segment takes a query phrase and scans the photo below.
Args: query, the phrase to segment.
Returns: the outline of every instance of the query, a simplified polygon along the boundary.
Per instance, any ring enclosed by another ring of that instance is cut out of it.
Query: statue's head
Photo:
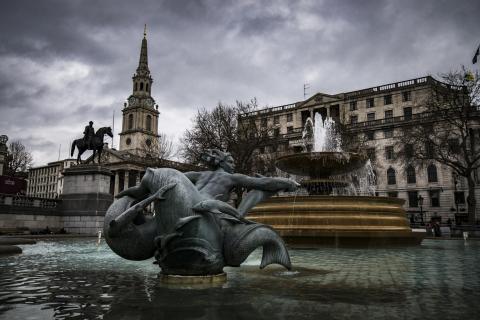
[[[93,121],[89,121],[89,125],[92,126],[93,125]]]
[[[225,172],[233,173],[235,166],[233,158],[230,153],[221,151],[217,149],[207,149],[202,156],[202,158],[206,163],[208,165],[214,169],[222,168]]]

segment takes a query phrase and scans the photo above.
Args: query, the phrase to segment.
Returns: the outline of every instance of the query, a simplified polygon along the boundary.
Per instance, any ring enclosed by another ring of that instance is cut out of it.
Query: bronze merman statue
[[[247,208],[255,203],[281,190],[292,191],[299,187],[295,181],[281,178],[252,177],[233,173],[234,163],[230,154],[215,150],[208,150],[204,158],[211,164],[213,170],[209,171],[182,173],[170,168],[148,169],[139,186],[130,188],[118,194],[117,199],[108,210],[105,218],[104,229],[107,242],[113,251],[126,259],[137,260],[144,260],[154,256],[162,270],[162,274],[175,275],[213,275],[222,273],[225,266],[239,266],[256,247],[263,246],[262,268],[269,264],[278,263],[290,270],[291,265],[289,256],[283,241],[273,229],[268,226],[249,221],[244,218],[245,213],[227,203],[233,187],[245,187],[251,189],[244,200],[248,203],[242,207]],[[143,215],[143,208],[154,202],[155,213],[153,217]]]

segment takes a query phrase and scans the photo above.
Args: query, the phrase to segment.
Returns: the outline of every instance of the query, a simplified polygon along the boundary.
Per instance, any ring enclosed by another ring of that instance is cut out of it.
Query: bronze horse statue
[[[77,164],[81,164],[81,155],[88,149],[93,151],[92,162],[95,163],[94,159],[97,152],[98,152],[98,163],[100,164],[101,155],[103,148],[104,144],[103,140],[105,134],[113,138],[113,134],[110,127],[103,127],[98,129],[95,134],[92,138],[91,143],[91,148],[88,148],[88,146],[84,139],[77,139],[73,141],[71,149],[71,154],[72,158],[75,150],[75,145],[78,149]]]

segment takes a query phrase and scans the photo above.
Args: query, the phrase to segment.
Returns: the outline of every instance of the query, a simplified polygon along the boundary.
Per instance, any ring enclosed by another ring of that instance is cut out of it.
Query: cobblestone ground
[[[127,261],[116,256],[103,244],[97,247],[93,239],[82,240],[42,241],[32,246],[23,246],[23,255],[0,258],[0,319],[234,319],[465,319],[477,319],[480,312],[480,240],[426,240],[418,247],[371,249],[324,248],[317,250],[291,250],[294,271],[289,271],[276,267],[258,270],[262,251],[255,251],[241,268],[226,268],[228,283],[215,287],[172,287],[161,284],[158,279],[159,268],[150,261],[139,262]]]

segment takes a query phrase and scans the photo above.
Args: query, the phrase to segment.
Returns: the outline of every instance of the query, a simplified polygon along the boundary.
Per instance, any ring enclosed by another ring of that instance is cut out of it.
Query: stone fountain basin
[[[308,152],[306,153],[300,153],[279,157],[276,162],[276,167],[288,173],[301,176],[309,176],[312,178],[326,178],[330,176],[346,173],[360,168],[368,161],[366,156],[351,152]]]
[[[256,222],[269,225],[275,229],[289,246],[307,248],[312,248],[325,245],[350,246],[419,245],[425,236],[425,232],[412,232],[403,207],[404,200],[396,198],[365,196],[316,196],[286,196],[272,197],[254,207],[248,214],[247,218]]]

